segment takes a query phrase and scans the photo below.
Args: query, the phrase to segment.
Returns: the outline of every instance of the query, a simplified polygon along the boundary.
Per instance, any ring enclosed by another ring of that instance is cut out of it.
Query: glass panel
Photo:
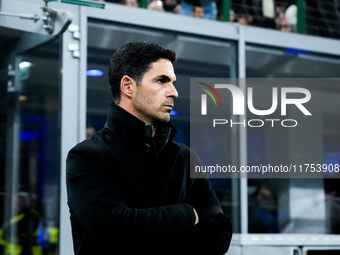
[[[311,92],[312,98],[308,106],[312,111],[314,120],[305,124],[309,127],[294,131],[278,127],[272,128],[247,128],[248,151],[248,165],[256,165],[272,163],[278,165],[282,163],[287,165],[299,159],[301,164],[307,164],[318,161],[328,166],[340,164],[340,126],[338,110],[340,106],[338,99],[340,95],[339,79],[333,79],[340,76],[340,60],[334,57],[314,54],[286,49],[276,49],[253,46],[248,46],[246,55],[247,77],[271,77],[280,78],[284,77],[295,78],[307,77],[314,78],[334,78],[319,80],[315,79],[307,84],[300,85]],[[321,178],[317,179],[248,179],[249,211],[249,233],[297,233],[320,234],[340,234],[340,222],[336,216],[340,214],[340,198],[339,179]],[[270,87],[258,87],[253,101],[260,109],[269,109],[271,102]],[[289,112],[285,119],[294,118],[294,112]],[[280,119],[280,115],[275,113],[269,116],[274,119]],[[247,119],[258,118],[248,112]],[[259,95],[269,95],[265,100],[261,100]],[[290,85],[284,83],[285,87]]]
[[[14,140],[18,145],[18,150],[11,152],[7,149],[7,159],[11,153],[18,155],[14,159],[17,163],[17,167],[7,168],[5,178],[1,177],[1,181],[5,180],[6,186],[6,207],[0,202],[0,212],[5,214],[2,230],[2,248],[8,252],[10,248],[12,252],[7,254],[56,254],[58,250],[59,214],[59,165],[60,157],[59,153],[60,139],[60,76],[59,53],[59,39],[53,41],[28,51],[21,55],[16,57],[20,61],[20,65],[15,67],[19,71],[15,78],[20,84],[21,89],[14,93],[8,94],[0,93],[1,103],[11,98],[17,106],[14,118],[7,115],[8,119],[14,119],[13,123],[8,123],[7,134],[14,125],[19,125],[19,133],[14,134]],[[5,120],[7,114],[11,112],[8,105],[1,108],[1,118]],[[2,139],[6,134],[6,130],[2,128],[3,122],[1,119],[0,151],[5,143]],[[1,88],[8,83],[4,80],[1,80]],[[11,149],[10,141],[6,141],[6,146]],[[3,175],[3,164],[1,159],[1,175]],[[2,192],[4,190],[3,182],[0,182]]]
[[[189,108],[190,78],[195,77],[236,77],[236,48],[233,42],[201,37],[197,37],[173,32],[156,30],[105,22],[97,20],[90,20],[88,30],[88,70],[99,70],[103,72],[103,75],[98,72],[98,76],[95,77],[88,73],[87,82],[87,130],[89,134],[95,130],[101,129],[105,123],[108,107],[111,97],[109,90],[107,75],[107,68],[110,58],[117,49],[124,44],[131,41],[152,41],[175,51],[178,59],[174,66],[177,78],[176,87],[180,96],[176,101],[176,107],[171,118],[171,121],[178,131],[175,138],[176,141],[189,145]],[[239,231],[239,218],[238,180],[219,180],[215,179],[212,183],[221,202],[225,213],[233,218],[233,227],[235,232]]]
[[[331,78],[340,77],[339,67],[340,65],[340,57],[317,54],[305,51],[293,49],[284,49],[264,47],[251,45],[247,45],[246,50],[246,68],[247,78],[263,78],[267,77],[278,78]]]

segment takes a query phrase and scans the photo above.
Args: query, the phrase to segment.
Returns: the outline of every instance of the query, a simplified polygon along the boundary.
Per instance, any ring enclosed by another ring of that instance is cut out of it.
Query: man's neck
[[[149,125],[153,126],[154,123],[151,121],[146,119],[137,111],[135,109],[131,104],[127,103],[125,103],[122,99],[121,102],[117,105],[119,106],[132,115],[139,119],[145,123],[145,125]]]

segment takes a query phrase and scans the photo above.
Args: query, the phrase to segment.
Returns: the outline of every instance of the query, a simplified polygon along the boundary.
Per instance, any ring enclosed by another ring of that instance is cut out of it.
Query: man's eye
[[[162,84],[166,82],[166,80],[164,79],[159,79],[157,82]]]

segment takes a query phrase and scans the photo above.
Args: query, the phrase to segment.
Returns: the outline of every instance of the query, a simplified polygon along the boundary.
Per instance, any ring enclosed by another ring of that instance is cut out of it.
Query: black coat
[[[84,255],[123,254],[224,254],[228,249],[232,235],[230,219],[222,213],[221,207],[208,179],[200,178],[190,178],[189,161],[200,164],[199,160],[192,150],[185,146],[172,141],[176,131],[169,123],[160,123],[157,127],[155,136],[152,138],[152,127],[145,124],[115,104],[111,103],[107,122],[104,128],[95,134],[89,139],[75,146],[69,153],[67,160],[67,183],[68,201],[71,217],[72,231],[75,254]],[[195,218],[193,207],[197,210],[200,222],[194,226]]]

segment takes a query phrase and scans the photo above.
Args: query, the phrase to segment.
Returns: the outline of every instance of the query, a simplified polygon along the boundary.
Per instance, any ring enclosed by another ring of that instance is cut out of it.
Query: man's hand
[[[195,225],[199,223],[199,217],[195,209],[193,208],[196,218],[196,220],[194,224]]]

